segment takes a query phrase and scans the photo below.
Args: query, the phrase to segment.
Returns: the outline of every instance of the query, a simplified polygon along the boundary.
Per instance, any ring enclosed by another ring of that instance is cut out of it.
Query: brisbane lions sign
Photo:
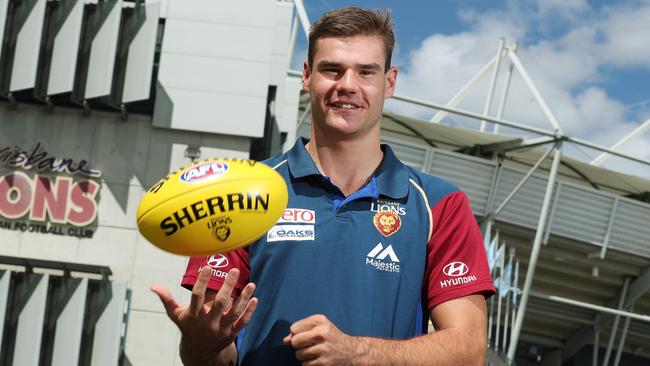
[[[89,168],[86,160],[76,160],[68,158],[59,158],[52,156],[45,151],[39,142],[35,147],[28,151],[17,146],[11,147],[0,147],[0,167],[9,168],[0,170],[0,228],[23,231],[82,237],[92,237],[93,231],[83,228],[94,223],[97,216],[97,204],[96,197],[101,185],[96,180],[101,177],[101,172]]]

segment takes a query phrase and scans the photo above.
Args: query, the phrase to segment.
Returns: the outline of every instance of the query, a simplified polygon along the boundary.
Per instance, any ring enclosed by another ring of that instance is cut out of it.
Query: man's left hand
[[[296,358],[301,361],[303,366],[320,365],[351,365],[355,359],[357,353],[362,352],[360,341],[355,337],[345,334],[340,330],[328,319],[323,315],[314,315],[296,322],[290,328],[290,334],[283,339],[284,344],[293,347],[296,351]]]

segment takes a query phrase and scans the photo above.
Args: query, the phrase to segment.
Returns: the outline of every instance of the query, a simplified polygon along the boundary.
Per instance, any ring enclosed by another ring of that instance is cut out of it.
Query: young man
[[[228,267],[211,269],[210,263],[225,263],[224,258],[191,258],[182,285],[193,288],[189,306],[178,305],[164,288],[154,286],[169,315],[182,331],[181,356],[187,365],[247,364],[262,365],[346,365],[350,364],[397,365],[484,365],[486,343],[486,297],[494,292],[479,231],[465,195],[446,181],[409,169],[398,160],[388,146],[380,145],[380,121],[385,100],[394,94],[397,70],[389,65],[395,41],[389,13],[347,8],[328,13],[315,23],[310,33],[308,61],[304,65],[303,86],[311,94],[312,126],[310,140],[299,139],[291,151],[266,161],[287,180],[290,204],[278,224],[250,247],[226,254]],[[426,335],[427,315],[432,319],[437,332]]]

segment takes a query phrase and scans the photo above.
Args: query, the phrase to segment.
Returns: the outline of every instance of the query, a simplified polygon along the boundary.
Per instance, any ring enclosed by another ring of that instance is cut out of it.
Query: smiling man
[[[214,258],[191,258],[182,283],[193,291],[189,306],[178,305],[165,288],[154,286],[169,315],[182,331],[181,356],[186,365],[240,364],[245,365],[350,365],[354,364],[391,365],[484,365],[486,343],[486,298],[494,292],[479,231],[465,194],[441,179],[410,169],[398,160],[388,145],[380,145],[380,123],[384,101],[393,95],[398,72],[389,64],[395,41],[389,12],[380,12],[348,7],[327,13],[315,23],[310,33],[308,61],[304,63],[303,88],[311,94],[312,124],[310,139],[299,139],[291,151],[265,161],[284,177],[289,188],[289,202],[284,215],[266,236],[244,249],[226,253],[216,271]],[[428,318],[432,320],[436,331],[426,335]]]

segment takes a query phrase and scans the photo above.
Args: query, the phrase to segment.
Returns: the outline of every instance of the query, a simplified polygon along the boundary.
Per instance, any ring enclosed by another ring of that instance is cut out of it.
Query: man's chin
[[[343,119],[339,119],[334,121],[329,121],[325,124],[329,130],[345,135],[357,133],[359,129],[362,121],[357,121],[351,120],[353,121]]]

